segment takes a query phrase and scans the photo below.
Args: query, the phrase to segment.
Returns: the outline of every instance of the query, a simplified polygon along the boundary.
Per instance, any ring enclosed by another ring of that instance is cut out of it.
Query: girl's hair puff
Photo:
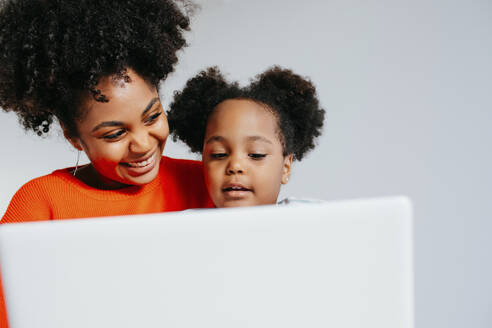
[[[278,119],[279,137],[284,149],[284,155],[293,154],[295,160],[301,160],[307,152],[315,147],[315,139],[320,136],[323,125],[325,110],[320,108],[314,85],[309,80],[294,73],[290,70],[275,66],[256,76],[249,86],[240,89],[237,82],[228,83],[217,67],[208,68],[189,80],[182,92],[176,92],[168,114],[168,119],[173,140],[181,140],[190,147],[191,151],[201,153],[208,119],[218,104],[228,99],[248,99],[265,106]]]
[[[189,146],[192,152],[201,153],[203,148],[203,143],[207,122],[210,115],[218,104],[227,99],[232,99],[240,97],[243,93],[237,83],[228,83],[220,72],[217,67],[210,67],[189,80],[182,91],[176,91],[174,94],[174,99],[167,114],[170,129],[174,141],[179,139]]]

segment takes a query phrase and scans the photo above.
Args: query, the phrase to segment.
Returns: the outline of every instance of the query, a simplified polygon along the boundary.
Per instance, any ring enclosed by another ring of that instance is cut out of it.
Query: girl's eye
[[[259,160],[265,158],[266,156],[266,154],[256,153],[251,153],[247,155],[249,156],[249,157],[255,160]]]
[[[156,113],[152,115],[148,118],[146,119],[146,123],[151,123],[157,120],[157,119],[162,113],[163,112],[159,112],[157,113]]]
[[[216,159],[221,159],[226,157],[228,155],[225,153],[211,153],[210,156],[211,158]]]
[[[116,139],[125,133],[126,131],[122,129],[123,130],[119,130],[116,132],[108,135],[104,135],[103,138],[109,140],[114,140]]]

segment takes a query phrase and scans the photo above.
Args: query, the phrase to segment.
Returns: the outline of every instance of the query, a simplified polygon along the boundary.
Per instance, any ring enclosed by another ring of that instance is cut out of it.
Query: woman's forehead
[[[128,68],[123,71],[124,72],[101,77],[94,89],[99,90],[99,92],[109,99],[115,99],[116,101],[123,100],[126,98],[137,99],[141,92],[143,96],[148,93],[153,94],[157,92],[155,86],[145,80],[132,69]],[[93,97],[88,99],[89,101],[94,100]]]
[[[157,90],[133,71],[128,70],[128,78],[117,76],[111,76],[102,78],[95,88],[99,90],[108,100],[107,102],[96,101],[92,96],[88,96],[85,106],[87,112],[84,118],[91,120],[99,118],[103,119],[107,117],[114,117],[123,116],[132,113],[140,115],[141,111],[145,110],[148,104],[154,100],[158,95]]]

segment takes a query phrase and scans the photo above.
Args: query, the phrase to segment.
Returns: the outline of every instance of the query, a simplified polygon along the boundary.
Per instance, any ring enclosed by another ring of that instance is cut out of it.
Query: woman
[[[53,120],[59,120],[68,141],[78,150],[86,153],[91,163],[86,166],[56,170],[52,174],[30,181],[16,193],[2,219],[2,223],[24,221],[159,212],[211,206],[203,181],[201,163],[161,157],[169,131],[167,121],[157,91],[158,85],[172,70],[177,61],[176,52],[186,44],[182,33],[189,28],[189,20],[170,0],[150,1],[58,1],[25,0],[6,2],[0,12],[0,105],[4,110],[16,112],[26,129],[30,129],[41,135],[48,132]]]
[[[48,132],[54,120],[59,122],[67,139],[77,150],[85,152],[90,160],[89,165],[59,170],[28,182],[13,197],[1,223],[170,211],[213,206],[205,189],[201,162],[171,159],[161,155],[169,132],[168,125],[157,91],[159,82],[166,78],[177,61],[176,52],[186,45],[183,34],[189,27],[189,20],[172,0],[136,0],[132,1],[92,0],[19,0],[3,2],[0,11],[0,108],[17,113],[25,128],[35,131],[40,136]]]

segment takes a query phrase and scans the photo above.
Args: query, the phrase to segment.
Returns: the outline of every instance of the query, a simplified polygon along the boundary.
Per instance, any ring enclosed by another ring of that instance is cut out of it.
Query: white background
[[[413,200],[415,209],[416,254],[416,328],[457,327],[492,328],[492,236],[492,154],[492,1],[410,1],[396,0],[358,1],[202,0],[202,9],[194,16],[192,31],[187,35],[190,45],[181,55],[176,72],[161,86],[162,101],[167,104],[173,90],[181,88],[187,79],[206,66],[219,65],[229,78],[244,82],[273,64],[279,64],[311,78],[317,86],[321,102],[327,111],[324,132],[316,150],[294,166],[291,180],[280,195],[319,198],[328,200],[406,194]],[[0,213],[4,212],[13,193],[29,179],[75,163],[76,155],[58,131],[44,139],[23,131],[14,115],[1,112],[0,117],[0,147],[2,151],[0,171]],[[165,153],[172,156],[194,158],[183,145],[168,142]]]

